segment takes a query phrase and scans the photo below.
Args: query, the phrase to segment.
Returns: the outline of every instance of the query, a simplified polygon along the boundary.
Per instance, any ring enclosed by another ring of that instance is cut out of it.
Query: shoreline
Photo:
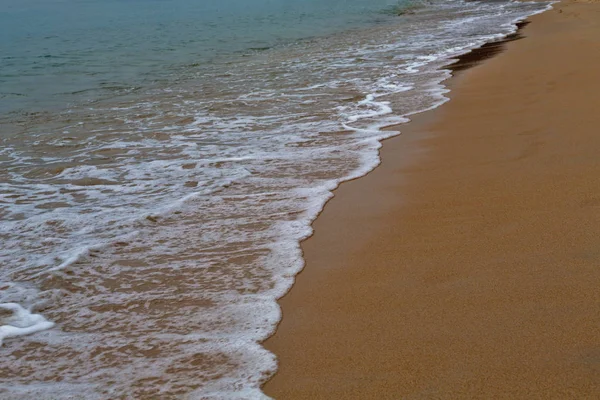
[[[568,154],[548,154],[548,150],[565,149],[572,143],[542,118],[551,112],[553,123],[572,127],[583,118],[594,120],[576,131],[595,145],[590,130],[599,121],[588,107],[576,118],[561,118],[556,111],[567,108],[559,93],[549,97],[546,88],[560,76],[579,89],[585,86],[571,74],[573,67],[563,60],[549,67],[541,60],[566,50],[573,59],[600,66],[600,60],[581,43],[600,30],[593,20],[600,8],[598,4],[555,3],[555,9],[528,19],[534,24],[521,26],[515,37],[482,46],[479,60],[469,59],[470,52],[455,66],[460,73],[446,82],[452,102],[411,117],[411,123],[402,126],[402,135],[385,140],[381,153],[382,164],[365,177],[343,183],[314,223],[315,234],[301,244],[307,264],[289,293],[280,300],[284,316],[275,333],[264,345],[281,360],[277,374],[263,387],[266,394],[276,398],[459,398],[484,396],[517,397],[574,395],[579,399],[600,391],[598,344],[590,327],[600,325],[591,305],[599,302],[592,283],[600,281],[591,266],[599,260],[591,255],[584,267],[586,281],[573,270],[559,268],[555,260],[572,261],[556,227],[568,226],[586,245],[597,244],[593,198],[587,207],[592,209],[583,233],[568,220],[587,221],[574,211],[561,209],[561,214],[554,216],[551,211],[577,195],[591,197],[593,182],[577,184],[577,191],[558,196],[550,178],[560,175],[562,185],[573,186],[572,175],[557,172],[547,159],[554,157],[566,163]],[[571,326],[578,341],[565,339],[566,329],[556,319],[572,322],[577,314],[580,322]],[[570,102],[594,103],[592,91],[582,98],[565,86]],[[569,344],[572,370],[566,368],[565,353],[556,348],[558,343]],[[576,308],[572,316],[553,299],[552,293]],[[590,173],[600,171],[593,162],[569,170]],[[507,66],[515,67],[523,85],[516,84]],[[575,283],[592,290],[589,295],[574,292]],[[462,66],[471,67],[491,53],[495,57],[466,71]],[[552,141],[539,139],[544,130],[552,130]],[[503,135],[495,125],[521,132]],[[572,47],[554,29],[576,41]],[[586,76],[593,80],[592,67],[585,65]],[[579,278],[566,287],[565,276]],[[570,148],[577,156],[587,147]],[[548,362],[539,343],[547,345]],[[522,30],[526,40],[516,42]],[[541,192],[554,196],[545,198],[541,202]],[[592,10],[582,16],[581,7]],[[532,271],[521,266],[530,262]],[[498,46],[507,48],[498,55]]]

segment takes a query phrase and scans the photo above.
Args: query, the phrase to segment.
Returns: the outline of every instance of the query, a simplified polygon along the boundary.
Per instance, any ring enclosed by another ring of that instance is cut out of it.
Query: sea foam
[[[24,308],[18,304],[14,303],[0,303],[0,310],[5,310],[12,314],[8,316],[3,316],[0,312],[0,346],[2,346],[4,339],[12,337],[27,335],[49,329],[53,327],[54,323],[47,321],[41,314],[34,314]]]

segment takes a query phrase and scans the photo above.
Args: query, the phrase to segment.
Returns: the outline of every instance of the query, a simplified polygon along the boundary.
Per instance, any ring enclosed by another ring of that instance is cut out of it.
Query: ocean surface
[[[515,22],[547,8],[549,3],[379,0],[0,0],[0,399],[262,399],[260,387],[277,369],[276,357],[259,344],[273,332],[281,316],[276,300],[289,290],[303,263],[299,242],[312,233],[310,225],[340,182],[364,175],[378,165],[380,140],[400,133],[380,128],[407,122],[410,115],[445,103],[443,82],[450,74],[442,68],[455,56],[516,31]]]

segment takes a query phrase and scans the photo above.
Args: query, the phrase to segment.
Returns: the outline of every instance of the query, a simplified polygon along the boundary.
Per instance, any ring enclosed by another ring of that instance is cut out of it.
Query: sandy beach
[[[315,235],[303,243],[306,266],[290,293],[280,301],[284,316],[275,335],[265,344],[279,359],[279,372],[263,387],[267,395],[280,399],[598,399],[600,390],[600,2],[563,2],[555,5],[555,9],[534,17],[522,30],[523,39],[510,41],[498,55],[461,72],[449,81],[451,101],[436,110],[416,116],[410,124],[401,127],[402,135],[384,142],[381,166],[365,177],[342,185],[314,224]]]

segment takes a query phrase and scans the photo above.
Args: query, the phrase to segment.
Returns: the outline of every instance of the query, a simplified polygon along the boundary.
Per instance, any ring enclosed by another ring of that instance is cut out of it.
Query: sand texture
[[[525,39],[507,42],[505,51],[451,78],[451,101],[436,110],[418,116],[402,129],[402,136],[384,142],[381,166],[368,176],[342,185],[314,225],[315,235],[303,243],[307,264],[290,293],[281,300],[283,319],[276,334],[265,345],[280,358],[280,372],[264,387],[267,395],[281,399],[600,399],[600,4],[563,2],[547,13],[533,17],[521,32]]]

